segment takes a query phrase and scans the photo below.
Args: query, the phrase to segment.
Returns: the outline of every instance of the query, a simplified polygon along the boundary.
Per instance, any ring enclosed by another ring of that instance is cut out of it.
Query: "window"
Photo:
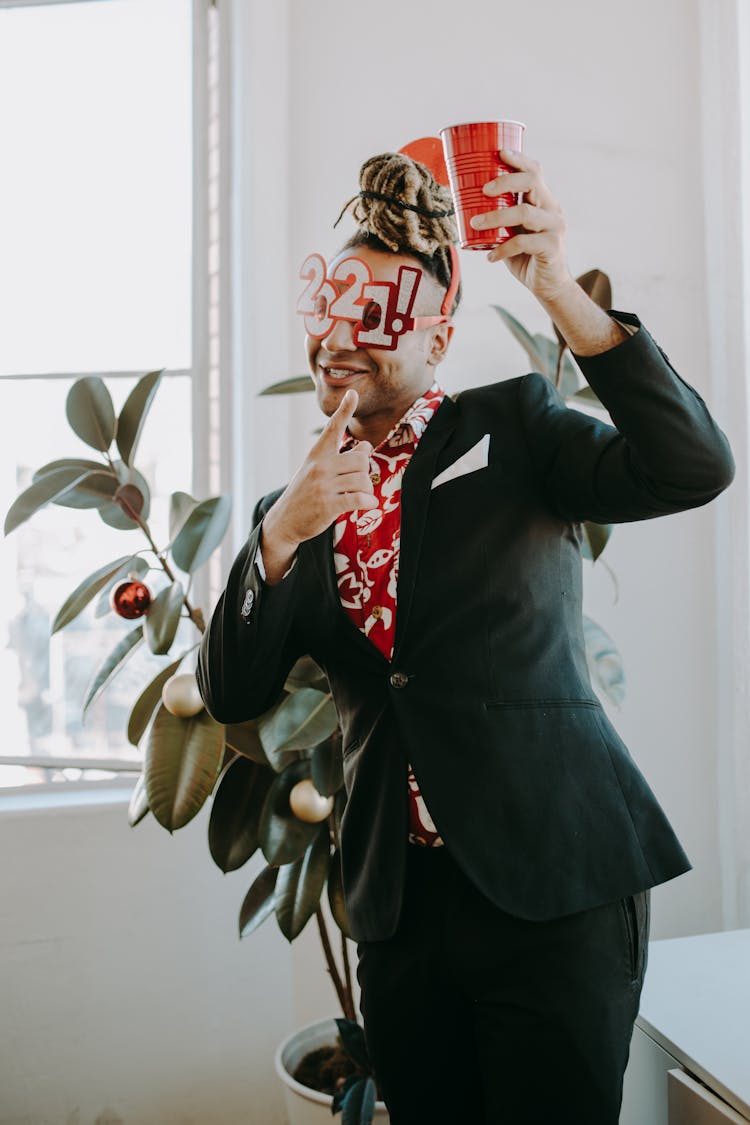
[[[65,419],[65,399],[71,383],[84,373],[103,376],[118,410],[139,375],[162,367],[166,371],[145,428],[136,462],[152,488],[151,524],[158,545],[166,543],[168,496],[175,489],[205,496],[212,484],[209,421],[193,403],[206,401],[218,378],[218,169],[215,151],[210,158],[211,105],[217,106],[216,11],[207,0],[84,0],[47,3],[25,2],[0,5],[0,100],[13,110],[0,116],[0,145],[6,170],[0,181],[0,307],[4,311],[0,350],[0,502],[4,514],[39,466],[56,458],[98,456],[74,436]],[[50,505],[7,537],[0,548],[0,580],[6,595],[0,610],[0,687],[5,735],[0,753],[0,786],[110,777],[113,770],[140,770],[140,754],[126,742],[127,715],[140,690],[169,659],[138,651],[81,720],[84,692],[97,666],[129,626],[96,600],[75,622],[50,639],[50,624],[62,603],[83,578],[106,562],[148,546],[141,532],[114,530],[95,513]]]

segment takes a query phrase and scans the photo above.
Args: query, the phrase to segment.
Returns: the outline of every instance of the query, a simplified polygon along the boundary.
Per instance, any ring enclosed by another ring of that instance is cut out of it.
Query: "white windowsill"
[[[74,809],[84,807],[129,804],[136,778],[130,777],[120,779],[80,783],[66,782],[0,789],[0,815],[22,813],[47,809]]]

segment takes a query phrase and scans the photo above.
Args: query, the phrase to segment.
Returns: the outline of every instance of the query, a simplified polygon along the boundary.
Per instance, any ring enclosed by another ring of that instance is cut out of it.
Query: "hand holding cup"
[[[491,250],[488,255],[489,262],[504,260],[513,275],[543,302],[553,301],[573,280],[567,263],[566,242],[566,224],[562,209],[543,179],[541,166],[527,155],[503,149],[502,157],[511,170],[496,177],[484,185],[483,190],[488,199],[507,198],[509,193],[517,194],[519,201],[472,217],[470,226],[479,231],[495,227],[499,220],[516,228],[513,236]]]

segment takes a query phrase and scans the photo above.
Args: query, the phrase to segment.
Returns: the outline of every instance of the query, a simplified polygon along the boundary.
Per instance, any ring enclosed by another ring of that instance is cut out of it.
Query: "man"
[[[656,799],[597,702],[588,678],[581,625],[581,520],[627,521],[680,511],[713,500],[733,478],[732,454],[699,395],[682,381],[635,315],[605,313],[576,285],[567,268],[563,214],[533,159],[505,152],[511,171],[486,185],[489,211],[474,226],[520,228],[520,233],[489,253],[530,290],[556,324],[617,428],[568,409],[548,380],[537,373],[448,397],[435,376],[450,343],[458,290],[445,193],[421,166],[393,153],[374,159],[362,169],[357,234],[329,265],[310,257],[308,360],[319,405],[330,420],[286,489],[263,498],[203,641],[197,674],[207,707],[220,721],[242,721],[273,705],[296,658],[309,652],[327,673],[341,722],[347,802],[341,825],[342,871],[348,915],[357,946],[367,1046],[394,1125],[459,1122],[615,1125],[647,957],[650,888],[689,870],[690,864]],[[335,314],[354,284],[361,285],[361,313]],[[500,214],[492,209],[491,196],[518,192],[523,201]],[[414,303],[399,320],[392,310],[410,284]],[[370,320],[366,296],[386,292]]]

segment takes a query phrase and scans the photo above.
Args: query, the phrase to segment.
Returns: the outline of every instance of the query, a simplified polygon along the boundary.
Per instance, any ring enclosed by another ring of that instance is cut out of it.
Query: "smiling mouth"
[[[329,366],[331,367],[322,366],[321,370],[326,381],[333,383],[341,383],[366,373],[365,369],[358,369]]]

